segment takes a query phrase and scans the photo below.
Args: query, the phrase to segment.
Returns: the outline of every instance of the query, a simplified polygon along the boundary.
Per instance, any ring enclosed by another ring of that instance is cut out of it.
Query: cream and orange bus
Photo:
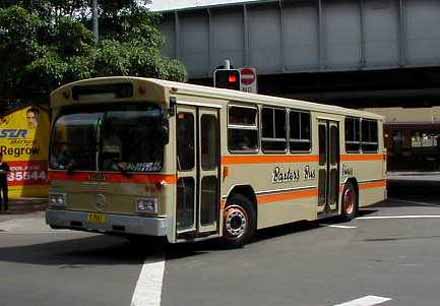
[[[385,155],[383,143],[383,118],[375,114],[307,102],[139,77],[108,77],[78,81],[59,88],[51,94],[53,121],[50,152],[50,169],[49,176],[51,183],[46,220],[51,227],[113,234],[162,236],[172,243],[220,238],[232,246],[239,246],[250,240],[257,230],[301,220],[313,220],[337,216],[349,221],[356,216],[358,209],[384,200],[386,196]]]

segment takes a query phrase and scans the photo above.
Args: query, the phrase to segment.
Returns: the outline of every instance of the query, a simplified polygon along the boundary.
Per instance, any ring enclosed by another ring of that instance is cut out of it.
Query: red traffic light
[[[236,69],[217,69],[214,73],[214,86],[218,88],[224,88],[229,89],[240,90],[241,88],[241,82],[240,71]]]
[[[228,80],[229,83],[236,83],[238,80],[238,78],[236,74],[230,74]]]

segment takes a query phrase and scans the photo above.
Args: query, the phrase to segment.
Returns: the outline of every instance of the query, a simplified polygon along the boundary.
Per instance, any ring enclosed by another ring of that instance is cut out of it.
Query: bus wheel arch
[[[228,195],[223,215],[223,241],[226,247],[240,247],[251,240],[255,234],[257,226],[257,199],[254,190],[249,185],[235,186]]]
[[[344,184],[344,185],[341,197],[341,216],[344,221],[349,221],[353,219],[357,216],[359,209],[359,187],[356,178],[348,178]]]

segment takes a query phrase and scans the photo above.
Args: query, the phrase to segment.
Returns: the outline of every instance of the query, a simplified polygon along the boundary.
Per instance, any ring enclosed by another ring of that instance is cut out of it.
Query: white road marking
[[[163,255],[158,258],[152,260],[151,258],[145,261],[140,274],[132,297],[131,306],[160,306],[161,302],[162,285],[163,281],[165,266],[165,258]]]
[[[327,224],[320,224],[323,226],[332,228],[349,229],[355,229],[358,227],[354,226],[341,225]]]
[[[394,219],[436,219],[440,218],[440,215],[400,215],[396,216],[375,216],[359,217],[355,219],[357,220],[375,220]]]
[[[361,298],[350,301],[341,304],[333,305],[336,306],[369,306],[381,304],[388,301],[392,300],[391,298],[387,298],[383,297],[369,295]]]

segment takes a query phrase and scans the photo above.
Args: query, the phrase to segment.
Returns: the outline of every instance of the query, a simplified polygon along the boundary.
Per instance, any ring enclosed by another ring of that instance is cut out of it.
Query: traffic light
[[[236,69],[217,69],[214,73],[214,87],[221,88],[231,89],[236,90],[241,90],[241,79],[240,70]]]

